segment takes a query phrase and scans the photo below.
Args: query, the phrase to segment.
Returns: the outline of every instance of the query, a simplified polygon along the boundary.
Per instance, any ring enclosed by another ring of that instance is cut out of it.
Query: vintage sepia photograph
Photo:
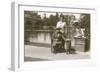
[[[91,50],[90,45],[91,33],[90,29],[91,23],[90,18],[91,20],[91,14],[87,13],[83,13],[65,12],[61,12],[43,11],[32,11],[24,10],[24,62],[44,61],[50,61],[61,60],[84,59],[89,59],[90,57],[90,52]]]

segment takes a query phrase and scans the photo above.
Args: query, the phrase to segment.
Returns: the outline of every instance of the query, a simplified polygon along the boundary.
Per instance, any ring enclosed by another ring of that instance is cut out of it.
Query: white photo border
[[[18,70],[22,70],[26,69],[24,70],[41,69],[54,68],[58,67],[56,68],[66,67],[66,68],[70,67],[85,66],[92,66],[96,65],[97,56],[96,55],[97,49],[96,51],[95,44],[95,36],[94,34],[96,30],[96,25],[95,27],[96,21],[96,9],[95,7],[77,6],[70,5],[66,5],[66,7],[60,6],[51,6],[39,5],[35,5],[32,3],[21,3],[15,2],[13,3],[12,4],[12,47],[11,54],[12,52],[11,65],[11,69],[16,71]],[[24,62],[24,10],[33,11],[31,10],[40,11],[47,11],[62,12],[66,12],[81,13],[87,13],[91,14],[91,59],[87,59],[73,60],[67,60],[53,61],[49,61],[33,62],[35,61],[31,62]]]

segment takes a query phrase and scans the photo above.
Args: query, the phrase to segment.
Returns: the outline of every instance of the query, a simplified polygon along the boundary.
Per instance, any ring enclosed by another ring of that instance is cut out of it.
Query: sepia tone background
[[[76,13],[59,12],[44,12],[40,11],[42,12],[36,11],[24,11],[24,36],[25,52],[25,61],[33,61],[44,60],[45,57],[46,60],[50,59],[48,60],[55,59],[53,60],[60,59],[78,59],[76,58],[80,59],[89,58],[90,44],[90,16],[91,16],[90,14]],[[77,51],[81,52],[80,54],[71,56],[66,56],[65,54],[57,55],[52,55],[50,48],[51,50],[51,39],[52,35],[54,32],[56,28],[57,23],[60,19],[61,16],[65,17],[64,18],[65,23],[66,21],[66,26],[67,26],[65,30],[66,39],[71,39],[71,43],[72,43],[71,45],[74,49],[75,47]],[[84,37],[86,38],[75,38],[76,33],[77,35],[76,28],[85,29],[84,32]],[[83,51],[84,53],[86,55],[83,55]],[[82,57],[81,55],[82,53]]]

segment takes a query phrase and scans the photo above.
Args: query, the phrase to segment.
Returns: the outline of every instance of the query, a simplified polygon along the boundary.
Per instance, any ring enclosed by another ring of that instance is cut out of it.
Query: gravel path
[[[41,61],[54,60],[64,60],[77,59],[85,59],[90,58],[90,56],[89,52],[77,52],[77,54],[73,54],[59,53],[55,54],[51,53],[51,48],[45,47],[41,47],[35,46],[25,45],[25,55],[24,60],[27,61]]]

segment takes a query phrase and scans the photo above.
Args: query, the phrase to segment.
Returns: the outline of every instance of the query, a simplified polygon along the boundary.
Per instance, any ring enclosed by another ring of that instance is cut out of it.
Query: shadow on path
[[[24,57],[24,60],[25,62],[30,61],[48,61],[48,59],[44,59],[38,58],[28,57]]]

